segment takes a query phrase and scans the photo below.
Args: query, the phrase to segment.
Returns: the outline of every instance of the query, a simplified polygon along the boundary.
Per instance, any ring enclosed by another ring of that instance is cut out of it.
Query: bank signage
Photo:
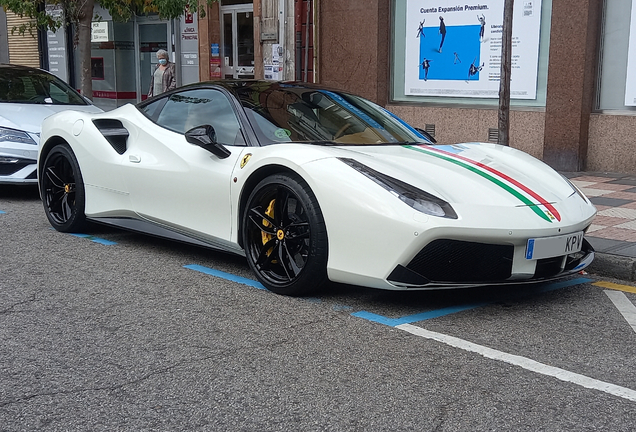
[[[68,81],[68,60],[66,52],[66,33],[64,28],[61,27],[55,31],[47,30],[47,43],[49,63],[49,71],[64,81]],[[63,15],[63,10],[61,5],[46,4],[46,13],[55,19],[62,19]]]
[[[482,0],[478,2],[457,4],[456,0],[407,0],[405,60],[405,94],[415,96],[438,96],[492,98],[498,98],[501,61],[503,10],[504,0]],[[537,78],[541,16],[541,0],[519,0],[514,3],[511,78],[511,99],[536,99]]]

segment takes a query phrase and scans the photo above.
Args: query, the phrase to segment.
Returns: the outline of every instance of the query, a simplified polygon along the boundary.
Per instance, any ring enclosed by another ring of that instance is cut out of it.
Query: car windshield
[[[387,110],[363,98],[343,93],[294,85],[266,84],[259,86],[248,86],[237,89],[238,96],[257,134],[261,143],[265,145],[284,142],[313,142],[318,144],[351,145],[380,145],[404,143],[430,143],[422,134]]]
[[[0,102],[35,104],[74,105],[88,105],[87,101],[83,98],[73,89],[57,77],[42,71],[37,70],[4,68],[0,72]]]

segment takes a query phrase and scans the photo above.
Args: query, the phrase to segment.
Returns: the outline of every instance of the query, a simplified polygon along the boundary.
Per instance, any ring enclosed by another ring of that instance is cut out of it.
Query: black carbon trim
[[[118,154],[123,154],[127,148],[127,140],[129,135],[128,131],[119,120],[111,119],[95,119],[93,122],[97,128],[107,140]]]
[[[430,281],[421,275],[399,264],[391,273],[388,277],[387,280],[391,283],[398,286],[411,287],[421,287],[426,285],[430,283]]]
[[[438,239],[430,243],[421,250],[406,267],[433,282],[448,283],[481,283],[503,281],[511,277],[514,249],[514,245],[498,245],[445,239]]]

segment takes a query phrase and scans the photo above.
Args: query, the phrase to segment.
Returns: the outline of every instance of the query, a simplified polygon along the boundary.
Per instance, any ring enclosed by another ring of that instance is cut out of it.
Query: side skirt
[[[245,256],[244,251],[237,247],[231,247],[213,239],[203,239],[192,236],[149,221],[130,218],[114,217],[97,217],[95,218],[86,218],[90,221],[123,229],[183,243],[190,244],[218,251],[230,253],[242,256]]]

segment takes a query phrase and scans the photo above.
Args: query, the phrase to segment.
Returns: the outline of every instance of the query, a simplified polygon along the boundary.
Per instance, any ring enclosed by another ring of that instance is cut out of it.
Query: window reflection
[[[238,119],[227,97],[218,91],[210,89],[201,89],[172,94],[158,116],[157,123],[162,126],[179,133],[183,133],[192,128],[204,125],[211,125],[215,129],[217,142],[227,145],[240,145],[244,144],[240,130]]]
[[[342,144],[378,144],[404,142],[428,142],[409,126],[398,120],[383,108],[359,97],[323,90],[271,85],[266,89],[260,89],[255,86],[240,90],[240,98],[255,126],[264,143],[289,142],[327,141]]]

